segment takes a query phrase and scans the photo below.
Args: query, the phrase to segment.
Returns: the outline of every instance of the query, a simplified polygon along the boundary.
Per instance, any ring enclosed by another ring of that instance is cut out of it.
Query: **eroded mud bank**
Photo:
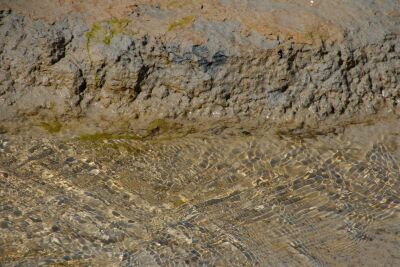
[[[35,16],[23,9],[23,0],[19,5],[5,4],[0,16],[0,121],[14,123],[19,120],[54,122],[73,121],[80,117],[101,124],[125,121],[124,125],[136,125],[156,119],[166,119],[194,121],[236,119],[246,120],[253,119],[265,124],[294,122],[298,125],[326,126],[346,121],[362,120],[371,116],[398,113],[400,102],[400,44],[397,27],[400,19],[395,12],[400,4],[390,1],[378,7],[371,1],[362,8],[355,3],[343,4],[343,11],[347,8],[359,15],[359,20],[350,23],[347,12],[336,18],[326,11],[337,2],[315,6],[283,5],[278,7],[271,1],[247,2],[242,4],[247,15],[260,16],[258,28],[241,17],[222,20],[212,17],[211,7],[231,8],[227,15],[237,10],[236,3],[212,1],[200,7],[193,3],[173,7],[162,4],[141,3],[119,17],[110,11],[110,16],[99,15],[98,19],[87,21],[85,14],[89,9],[61,14],[58,19],[48,20],[49,15]],[[294,18],[274,13],[282,25],[261,27],[267,9],[292,12]],[[298,12],[319,17],[309,21],[298,15],[302,20],[295,16]],[[382,12],[379,16],[368,18],[365,14],[374,10]],[[291,22],[286,27],[281,22],[284,18]],[[295,29],[293,20],[298,22],[300,30]],[[260,4],[261,10],[254,9],[253,4]],[[184,10],[193,12],[190,17]],[[265,32],[272,27],[275,31]],[[373,27],[365,27],[369,22]]]

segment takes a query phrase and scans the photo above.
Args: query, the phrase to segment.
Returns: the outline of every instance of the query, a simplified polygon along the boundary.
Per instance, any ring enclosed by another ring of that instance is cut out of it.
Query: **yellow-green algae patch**
[[[86,32],[87,44],[90,43],[91,40],[96,37],[98,33],[102,31],[102,26],[101,28],[100,24],[96,23],[94,24],[93,24],[90,30],[91,31]]]
[[[101,133],[96,133],[94,134],[84,134],[79,136],[79,139],[82,141],[98,142],[102,142],[108,140],[140,140],[143,138],[139,136],[134,134],[121,134]]]
[[[111,45],[112,41],[114,37],[121,34],[130,35],[134,35],[139,32],[134,32],[127,29],[127,28],[131,21],[128,19],[120,19],[113,17],[113,18],[93,24],[88,32],[86,32],[86,47],[90,64],[93,65],[93,60],[92,55],[90,50],[90,46],[92,42],[100,42],[107,46]],[[97,89],[100,85],[100,79],[95,71],[94,73],[94,83]]]
[[[182,138],[193,132],[193,128],[184,128],[182,124],[181,124],[163,119],[156,119],[149,123],[142,134],[128,133],[114,133],[100,132],[92,134],[83,134],[76,138],[92,147],[99,148],[110,148],[118,150],[122,149],[131,152],[137,152],[141,149],[135,146],[139,145],[129,141],[141,141],[144,143],[151,143]]]
[[[52,133],[56,133],[60,132],[63,126],[59,121],[54,121],[52,122],[43,122],[41,123],[41,127],[47,131],[47,132]]]
[[[191,1],[187,1],[187,0],[182,1],[172,0],[174,1],[169,1],[167,2],[165,7],[168,9],[179,9],[184,7],[187,6],[193,2],[192,0]]]
[[[173,205],[176,207],[179,207],[185,205],[188,201],[189,200],[184,197],[179,197],[178,199],[174,201]]]
[[[86,48],[87,50],[90,63],[92,64],[92,59],[90,51],[90,44],[95,37],[102,31],[102,27],[98,24],[96,23],[94,24],[93,24],[90,30],[86,34]]]
[[[87,47],[89,48],[90,43],[95,39],[101,40],[105,45],[110,45],[112,40],[116,35],[121,34],[126,34],[130,35],[135,34],[126,30],[126,27],[130,24],[130,20],[126,19],[118,19],[114,17],[111,19],[97,23],[94,23],[91,28],[86,34],[87,42]]]
[[[101,133],[96,133],[94,134],[86,134],[80,135],[78,139],[83,142],[90,144],[91,147],[100,148],[110,148],[121,152],[121,149],[126,151],[129,153],[136,153],[141,151],[129,142],[115,142],[118,140],[132,141],[133,140],[142,140],[143,138],[137,135],[133,134],[123,134]]]
[[[171,23],[168,28],[168,32],[170,32],[176,29],[177,28],[181,28],[189,25],[193,23],[195,19],[194,16],[187,16]]]
[[[115,35],[123,33],[130,22],[130,20],[126,19],[118,19],[114,17],[106,21],[107,23],[111,28],[110,32],[111,36],[115,36]]]

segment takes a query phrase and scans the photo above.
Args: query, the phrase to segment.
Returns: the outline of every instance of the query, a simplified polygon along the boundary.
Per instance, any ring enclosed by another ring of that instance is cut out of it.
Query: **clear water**
[[[4,266],[61,265],[84,266],[400,266],[400,220],[399,215],[400,197],[400,130],[397,121],[351,127],[343,133],[300,138],[295,136],[282,136],[272,133],[242,135],[220,134],[216,135],[196,134],[177,139],[158,141],[138,141],[119,139],[85,142],[52,136],[3,135],[0,156],[0,215],[0,261]]]

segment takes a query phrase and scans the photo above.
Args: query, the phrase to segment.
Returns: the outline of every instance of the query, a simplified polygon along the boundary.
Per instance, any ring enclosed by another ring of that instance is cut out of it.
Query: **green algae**
[[[175,1],[171,1],[166,4],[166,8],[169,9],[178,9],[183,7],[188,4],[184,2],[183,3],[179,1],[173,0]]]
[[[111,27],[109,34],[110,33],[111,38],[117,35],[125,32],[126,27],[130,24],[130,20],[126,19],[118,19],[114,17],[110,19],[105,22]]]
[[[87,44],[91,42],[91,40],[93,40],[102,30],[102,28],[99,23],[94,23],[96,24],[93,24],[90,30],[91,31],[86,32]]]
[[[174,201],[173,205],[176,207],[179,207],[184,205],[189,201],[185,198],[181,197],[180,198],[175,201]]]
[[[79,136],[79,140],[83,141],[96,142],[103,142],[109,140],[142,140],[142,137],[139,136],[134,134],[120,134],[102,133],[97,133],[93,134],[84,134]]]
[[[89,60],[91,67],[93,66],[93,59],[90,47],[93,42],[102,43],[107,46],[110,46],[114,37],[121,34],[130,35],[134,35],[138,32],[132,32],[127,29],[131,21],[128,19],[119,19],[114,17],[107,20],[92,24],[90,30],[85,34],[86,38],[86,48]],[[94,69],[94,82],[95,88],[100,88],[100,78]]]
[[[153,137],[162,133],[166,133],[166,132],[174,129],[174,127],[178,127],[178,124],[169,122],[163,119],[157,119],[150,122],[147,127],[143,136],[131,133],[121,134],[102,132],[91,134],[83,134],[79,136],[79,141],[94,142],[103,142],[115,140],[130,140],[143,141],[150,137]]]
[[[193,23],[195,19],[194,16],[187,16],[173,22],[168,26],[168,30],[166,31],[170,32],[176,29],[177,28],[181,28],[189,25]]]
[[[120,34],[126,34],[130,35],[136,33],[128,32],[125,28],[130,24],[130,20],[126,19],[118,19],[114,17],[112,18],[98,23],[94,23],[91,28],[86,34],[87,42],[87,47],[89,50],[90,43],[95,40],[100,41],[106,45],[110,45],[114,37]]]
[[[86,134],[80,135],[78,139],[83,142],[88,144],[92,147],[100,149],[105,149],[110,148],[119,151],[124,150],[129,153],[140,153],[140,149],[139,149],[128,142],[117,142],[118,140],[131,141],[139,141],[143,139],[143,138],[137,135],[133,134],[123,134],[101,133],[96,133],[94,134]]]
[[[112,41],[113,36],[111,35],[106,35],[103,40],[103,43],[106,45],[110,45]]]
[[[94,148],[103,149],[111,148],[119,151],[124,150],[130,153],[140,153],[141,149],[138,148],[144,146],[144,144],[155,143],[177,139],[182,138],[193,132],[193,128],[183,128],[183,125],[181,124],[163,119],[155,119],[149,123],[145,129],[141,129],[145,132],[141,134],[129,133],[114,133],[100,132],[92,134],[83,134],[76,138]],[[141,142],[140,146],[137,142]],[[136,143],[129,141],[136,141]]]
[[[90,30],[86,34],[86,48],[87,50],[90,63],[92,65],[93,60],[90,52],[90,44],[95,37],[102,31],[102,27],[98,23],[94,23],[96,24],[93,24]]]
[[[99,74],[98,76],[97,71],[94,75],[95,88],[99,88],[101,83],[101,77],[99,77]]]
[[[63,126],[59,121],[54,121],[52,122],[43,122],[40,124],[42,128],[46,130],[47,132],[52,133],[56,133],[60,132]]]
[[[104,32],[104,36],[102,40],[102,41],[105,45],[109,45],[111,44],[114,37],[120,34],[124,33],[126,27],[129,25],[130,21],[126,19],[118,19],[114,17],[104,22],[109,27],[103,28]]]

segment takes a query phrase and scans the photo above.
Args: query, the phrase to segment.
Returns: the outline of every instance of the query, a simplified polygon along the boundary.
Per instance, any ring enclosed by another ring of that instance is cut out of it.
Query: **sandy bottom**
[[[399,168],[400,146],[400,127],[397,121],[379,124],[354,126],[339,134],[322,135],[305,138],[281,135],[271,132],[256,134],[249,132],[234,134],[223,131],[212,134],[192,134],[179,138],[136,140],[125,135],[103,135],[79,137],[34,133],[0,134],[0,266],[7,266],[298,266],[400,266],[400,216],[400,175]]]

